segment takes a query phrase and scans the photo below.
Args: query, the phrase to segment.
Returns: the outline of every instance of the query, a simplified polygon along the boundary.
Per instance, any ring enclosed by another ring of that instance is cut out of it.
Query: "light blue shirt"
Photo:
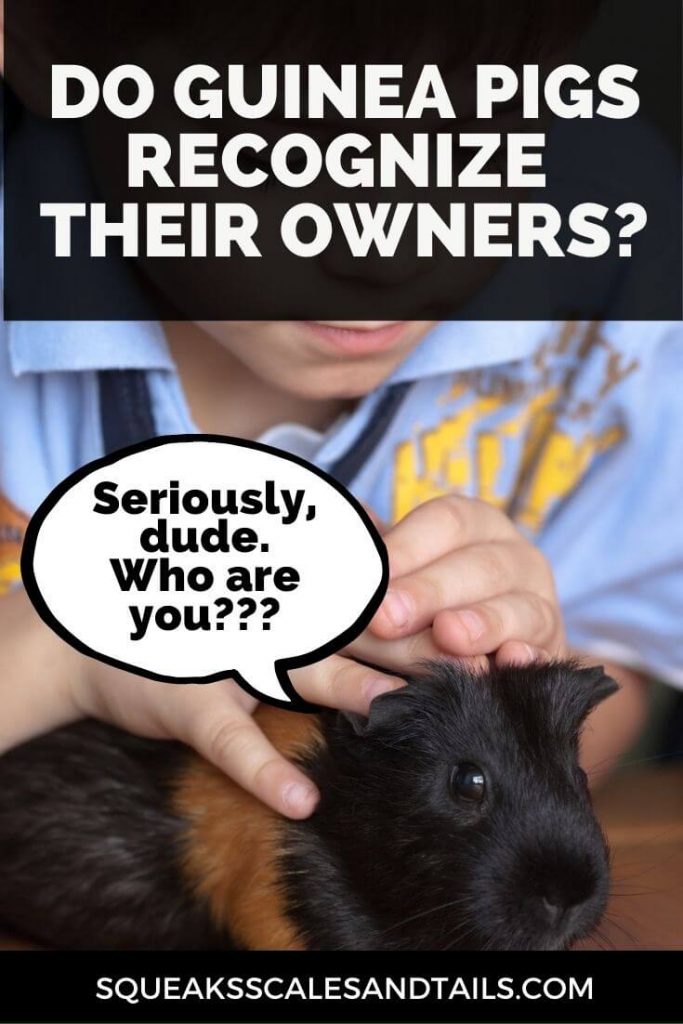
[[[452,491],[483,498],[505,509],[544,551],[553,566],[571,643],[581,650],[656,674],[683,687],[683,324],[604,323],[598,331],[579,323],[447,323],[435,328],[385,383],[411,382],[399,412],[350,487],[384,519],[392,522],[427,499]],[[4,323],[0,340],[0,493],[30,515],[51,489],[77,467],[103,453],[97,370],[132,367],[146,371],[158,434],[196,431],[161,328],[155,324],[16,323]],[[384,391],[384,386],[363,399],[349,416],[321,440],[314,461],[327,469],[356,442]]]

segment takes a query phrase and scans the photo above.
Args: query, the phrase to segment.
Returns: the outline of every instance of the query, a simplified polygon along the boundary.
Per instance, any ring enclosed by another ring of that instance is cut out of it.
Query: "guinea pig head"
[[[409,680],[405,688],[374,700],[368,719],[329,715],[324,726],[325,745],[308,766],[323,795],[314,817],[293,827],[283,860],[292,914],[309,948],[360,949],[504,950],[563,949],[592,930],[604,911],[608,889],[608,856],[604,837],[592,811],[586,778],[578,763],[578,734],[589,711],[617,687],[601,670],[564,662],[493,670],[485,675],[473,675],[457,662],[430,663],[420,677]]]

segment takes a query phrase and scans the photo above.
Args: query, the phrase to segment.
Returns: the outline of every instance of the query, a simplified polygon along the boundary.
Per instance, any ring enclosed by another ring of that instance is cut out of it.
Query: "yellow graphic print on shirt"
[[[565,325],[559,336],[540,346],[533,360],[531,374],[520,378],[518,368],[510,373],[478,371],[458,375],[444,401],[455,408],[440,423],[399,445],[395,453],[393,521],[397,521],[424,501],[452,492],[478,497],[506,511],[521,525],[537,533],[556,504],[573,491],[598,455],[616,446],[623,437],[623,429],[618,422],[596,431],[590,424],[591,416],[607,394],[638,367],[637,361],[629,361],[592,326],[586,332],[573,323]],[[589,368],[589,386],[580,375]]]
[[[28,519],[10,502],[0,494],[0,595],[5,593],[20,580],[20,557],[24,534]]]

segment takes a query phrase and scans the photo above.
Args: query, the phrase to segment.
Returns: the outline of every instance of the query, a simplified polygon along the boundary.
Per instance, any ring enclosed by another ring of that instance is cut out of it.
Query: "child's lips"
[[[390,348],[402,338],[408,325],[408,321],[393,321],[363,322],[362,325],[354,322],[332,321],[328,322],[314,321],[301,321],[300,323],[328,349],[342,355],[355,356],[378,353]]]

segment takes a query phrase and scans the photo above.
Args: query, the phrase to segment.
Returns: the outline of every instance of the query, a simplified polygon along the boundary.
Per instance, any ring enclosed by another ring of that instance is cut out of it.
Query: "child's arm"
[[[22,589],[18,588],[0,599],[0,753],[34,736],[65,724],[79,717],[70,684],[76,653],[65,644],[40,620]]]

